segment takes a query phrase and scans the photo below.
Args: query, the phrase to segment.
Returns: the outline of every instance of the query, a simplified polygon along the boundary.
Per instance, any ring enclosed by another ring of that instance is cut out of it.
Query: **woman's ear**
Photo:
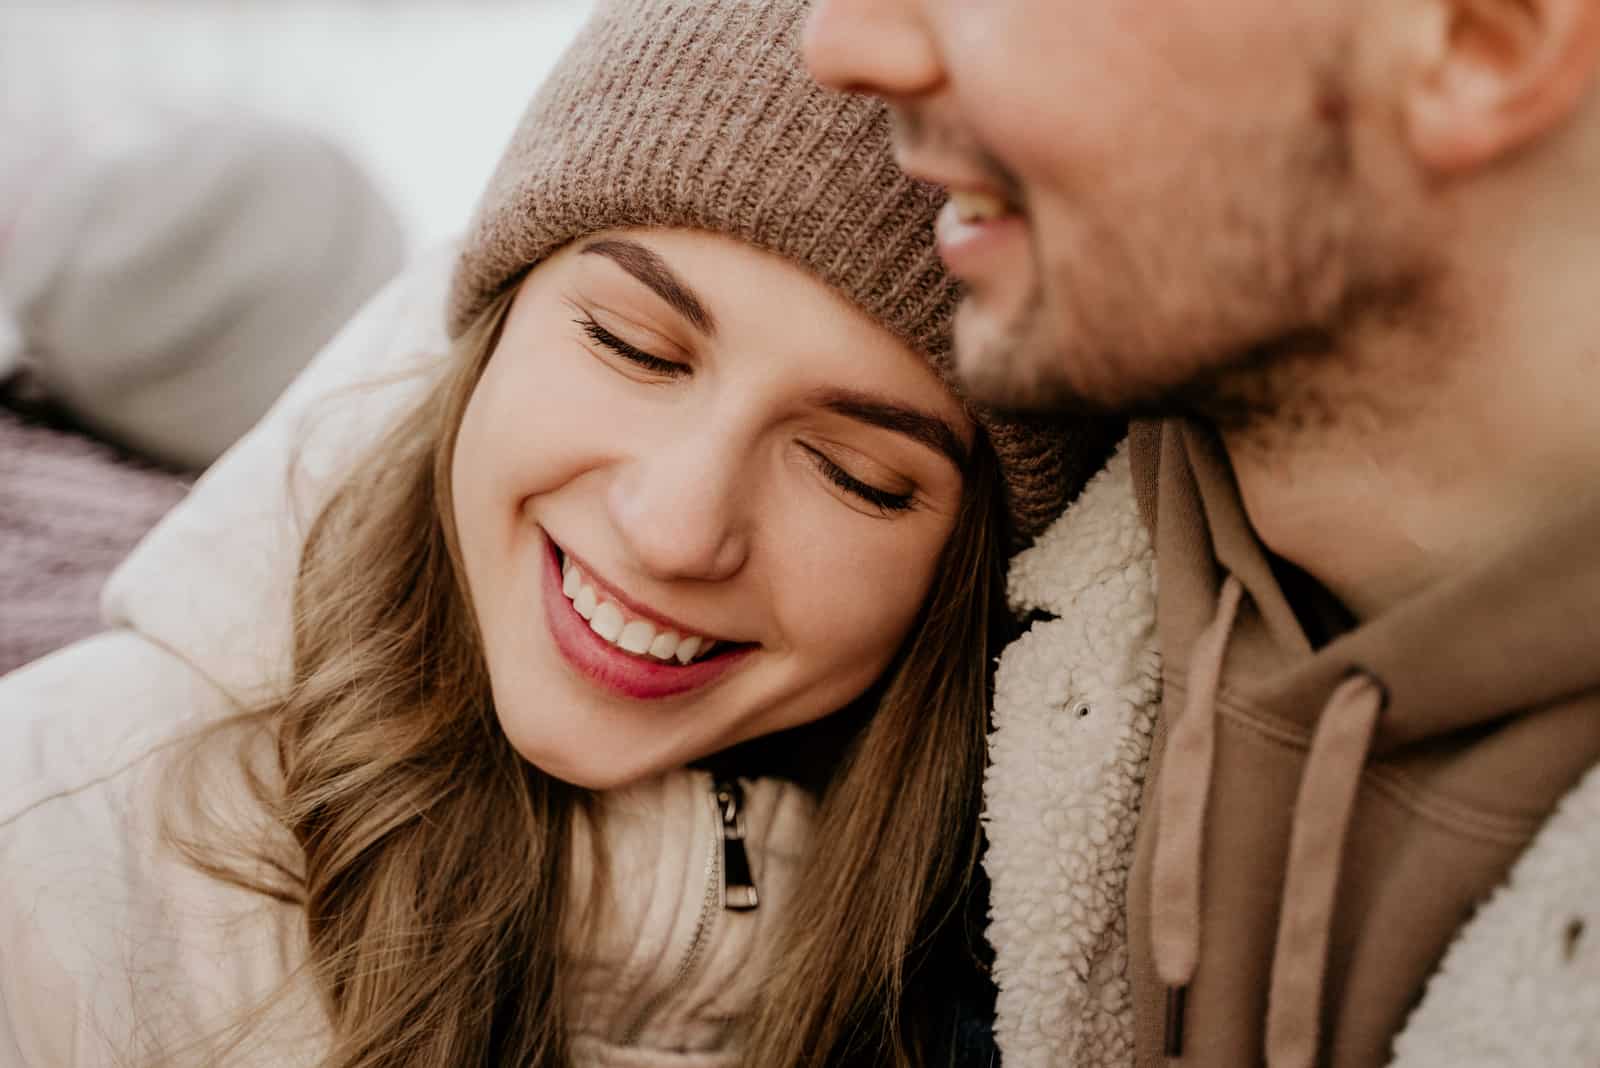
[[[1530,144],[1571,116],[1591,84],[1600,55],[1600,4],[1593,0],[1428,0],[1418,9],[1424,16],[1415,23],[1418,62],[1406,90],[1405,115],[1410,146],[1424,168],[1439,174],[1461,173],[1480,167]]]

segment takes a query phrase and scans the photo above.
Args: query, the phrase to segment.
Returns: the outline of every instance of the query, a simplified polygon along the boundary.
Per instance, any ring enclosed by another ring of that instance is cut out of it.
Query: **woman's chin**
[[[529,760],[542,772],[552,778],[582,790],[599,793],[621,789],[652,778],[665,769],[628,767],[548,760],[542,762]]]
[[[666,746],[652,745],[645,739],[632,739],[598,723],[584,724],[581,716],[574,716],[569,730],[552,733],[537,724],[497,708],[502,728],[515,751],[525,760],[547,776],[581,789],[600,792],[623,788],[655,777],[694,758],[682,756]]]

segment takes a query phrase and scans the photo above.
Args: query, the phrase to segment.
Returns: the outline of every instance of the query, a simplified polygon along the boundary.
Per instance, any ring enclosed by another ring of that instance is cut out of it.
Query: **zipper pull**
[[[741,788],[735,780],[715,781],[714,794],[721,825],[723,857],[722,872],[722,904],[726,910],[745,911],[755,909],[759,901],[744,843],[745,827],[742,810],[743,796]]]

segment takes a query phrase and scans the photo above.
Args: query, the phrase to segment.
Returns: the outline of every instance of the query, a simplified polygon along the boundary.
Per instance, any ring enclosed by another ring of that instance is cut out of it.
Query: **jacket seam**
[[[9,830],[17,823],[42,808],[57,801],[66,799],[119,779],[173,743],[176,739],[166,738],[154,743],[121,765],[94,777],[56,790],[43,796],[32,799],[22,804],[14,811],[0,818],[0,830]]]

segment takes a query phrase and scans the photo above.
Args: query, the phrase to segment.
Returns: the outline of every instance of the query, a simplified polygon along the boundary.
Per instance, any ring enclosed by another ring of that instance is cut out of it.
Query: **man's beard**
[[[1067,415],[1141,417],[1191,416],[1207,422],[1236,448],[1261,458],[1352,431],[1374,432],[1415,418],[1418,388],[1447,374],[1452,317],[1440,266],[1424,259],[1372,286],[1352,287],[1325,319],[1196,359],[1193,373],[1166,381],[1122,379],[1122,390],[1112,395],[1085,391],[1064,372],[1052,340],[1042,295],[1035,290],[1004,331],[988,341],[990,348],[957,364],[971,397],[1000,410]],[[1385,347],[1365,344],[1379,333],[1393,333],[1397,323],[1405,324],[1407,358],[1397,367]]]
[[[1413,319],[1427,300],[1436,267],[1425,250],[1386,226],[1352,173],[1347,130],[1309,127],[1298,132],[1299,147],[1259,158],[1258,172],[1268,178],[1251,190],[1236,175],[1244,169],[1240,153],[1213,161],[1188,212],[1166,203],[1141,212],[1137,203],[1076,204],[1051,233],[1038,230],[1051,220],[1031,218],[1032,288],[1008,320],[981,331],[960,319],[977,313],[966,305],[958,314],[958,372],[972,397],[1001,409],[1113,412],[1121,415],[1193,414],[1230,428],[1274,420],[1288,409],[1310,402],[1323,377],[1343,377],[1352,337],[1374,322]]]
[[[970,397],[983,404],[1006,411],[1085,411],[1102,413],[1112,406],[1095,404],[1083,396],[1062,371],[1059,354],[1047,325],[1044,296],[1037,284],[1029,292],[1021,309],[1007,322],[1002,332],[972,345],[957,347],[957,372]]]

